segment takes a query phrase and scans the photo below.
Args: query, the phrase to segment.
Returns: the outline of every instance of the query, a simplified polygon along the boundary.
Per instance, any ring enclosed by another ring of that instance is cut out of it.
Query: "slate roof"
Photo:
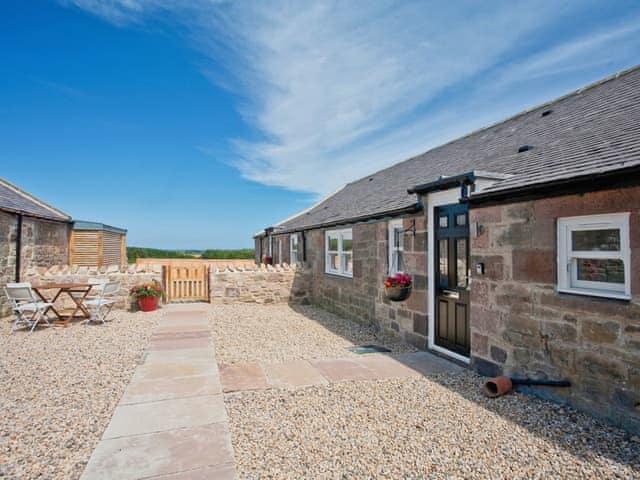
[[[492,192],[502,192],[561,179],[568,179],[640,165],[640,64],[564,96],[457,139],[412,158],[348,184],[334,194],[308,209],[276,225],[276,231],[291,231],[366,218],[371,218],[416,207],[416,197],[406,192],[414,186],[434,181],[443,176],[453,176],[478,170],[506,174],[510,177],[496,183],[477,195],[488,195]],[[530,150],[518,153],[518,149],[524,145],[532,146]]]
[[[0,177],[0,210],[7,211],[13,213],[19,213],[36,217],[65,222],[70,221],[70,216],[63,212],[51,206],[16,186],[5,180]]]

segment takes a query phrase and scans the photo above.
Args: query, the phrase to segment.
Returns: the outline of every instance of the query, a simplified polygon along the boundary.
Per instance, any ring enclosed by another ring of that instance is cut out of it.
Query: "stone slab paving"
[[[144,402],[148,402],[188,397],[193,396],[216,395],[222,393],[221,385],[218,377],[211,375],[196,375],[183,377],[163,378],[151,380],[143,380],[131,383],[125,392],[120,402],[121,405],[134,404]]]
[[[401,364],[414,370],[425,376],[458,372],[466,369],[448,360],[428,352],[411,352],[397,355],[395,358]]]
[[[223,422],[227,419],[222,396],[218,394],[206,396],[192,396],[167,400],[153,401],[134,404],[119,405],[116,409],[109,425],[101,438],[106,439],[164,431],[206,425]]]
[[[258,362],[244,362],[231,365],[220,365],[220,371],[223,393],[250,390],[261,390],[273,388],[292,388],[331,383],[361,380],[375,380],[416,377],[457,372],[464,368],[428,352],[413,352],[394,356],[375,354],[364,355],[360,358],[304,360],[296,360],[274,364]]]
[[[181,360],[177,357],[169,358],[165,356],[151,357],[148,356],[144,364],[137,368],[133,378],[133,382],[153,380],[182,378],[192,376],[211,376],[216,377],[220,375],[216,364],[211,364],[211,359],[204,358],[198,359],[185,357]]]
[[[224,393],[246,390],[257,390],[269,388],[269,384],[265,372],[259,363],[255,362],[242,362],[231,365],[220,365],[220,374]]]
[[[291,388],[309,386],[329,383],[319,370],[313,366],[306,360],[296,360],[285,363],[277,364],[268,364],[262,365],[266,375],[268,384],[277,388]]]
[[[166,306],[163,315],[149,342],[143,364],[139,366],[113,415],[111,421],[93,454],[82,476],[83,480],[117,479],[121,480],[148,479],[169,480],[234,479],[236,475],[227,417],[222,394],[222,388],[206,314],[206,306]]]

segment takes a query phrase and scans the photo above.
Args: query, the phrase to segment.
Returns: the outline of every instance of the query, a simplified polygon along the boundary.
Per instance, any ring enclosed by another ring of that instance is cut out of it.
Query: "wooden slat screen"
[[[121,236],[119,233],[104,231],[103,234],[103,254],[102,265],[120,265],[123,263],[121,257]]]
[[[73,231],[70,250],[71,254],[71,265],[88,266],[95,266],[99,265],[99,233],[103,232],[91,231]]]
[[[74,230],[71,235],[70,244],[70,264],[81,266],[100,266],[121,265],[126,263],[126,255],[124,235],[114,232],[98,230]],[[123,251],[125,256],[123,259]]]

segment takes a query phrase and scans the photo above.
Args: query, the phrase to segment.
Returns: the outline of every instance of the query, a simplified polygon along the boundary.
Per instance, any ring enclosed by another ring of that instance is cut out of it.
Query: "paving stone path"
[[[144,361],[137,369],[131,382],[120,401],[106,430],[82,475],[83,480],[117,479],[121,480],[148,479],[168,480],[235,479],[236,475],[226,413],[220,380],[205,306],[168,306],[149,342]]]
[[[245,362],[220,366],[220,373],[224,393],[248,390],[260,390],[274,388],[292,388],[356,380],[379,380],[397,378],[416,377],[455,372],[463,368],[427,352],[414,352],[396,355],[367,354],[359,358],[304,360],[296,360],[280,363]]]
[[[171,480],[236,479],[236,472],[223,393],[274,388],[292,388],[346,381],[414,377],[459,371],[460,367],[429,353],[419,352],[396,355],[364,355],[360,358],[337,359],[297,360],[275,364],[256,362],[217,366],[206,310],[208,306],[189,305],[177,306],[166,306],[160,322],[152,333],[143,362],[136,370],[82,476],[82,480],[116,479],[121,480]]]

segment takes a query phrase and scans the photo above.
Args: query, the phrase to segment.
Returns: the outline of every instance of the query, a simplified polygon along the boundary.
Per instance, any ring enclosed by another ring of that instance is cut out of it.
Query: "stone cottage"
[[[9,282],[20,281],[22,271],[26,268],[37,266],[45,267],[67,263],[69,256],[69,238],[72,226],[71,217],[5,180],[0,178],[0,287]],[[0,317],[9,314],[10,310],[3,291],[0,289]]]
[[[24,270],[34,267],[49,267],[57,265],[80,264],[77,252],[88,249],[103,252],[111,252],[106,241],[100,236],[86,240],[87,222],[74,222],[68,214],[48,204],[0,177],[0,317],[10,314],[10,309],[2,288],[7,283],[22,280]],[[127,230],[117,229],[119,233],[117,244],[118,251],[105,258],[116,264],[126,263],[126,250],[124,236]],[[116,228],[92,223],[92,229],[98,231],[107,227]],[[102,265],[96,256],[96,265]]]
[[[571,381],[571,388],[535,387],[528,389],[539,395],[566,402],[635,431],[640,431],[640,66],[637,66],[348,184],[310,208],[257,234],[255,250],[269,253],[276,263],[303,262],[312,273],[312,300],[331,311],[396,332],[413,345],[446,356],[488,375],[505,374],[515,377]],[[385,296],[384,277],[400,271],[412,274],[414,290],[406,301],[392,302]]]

